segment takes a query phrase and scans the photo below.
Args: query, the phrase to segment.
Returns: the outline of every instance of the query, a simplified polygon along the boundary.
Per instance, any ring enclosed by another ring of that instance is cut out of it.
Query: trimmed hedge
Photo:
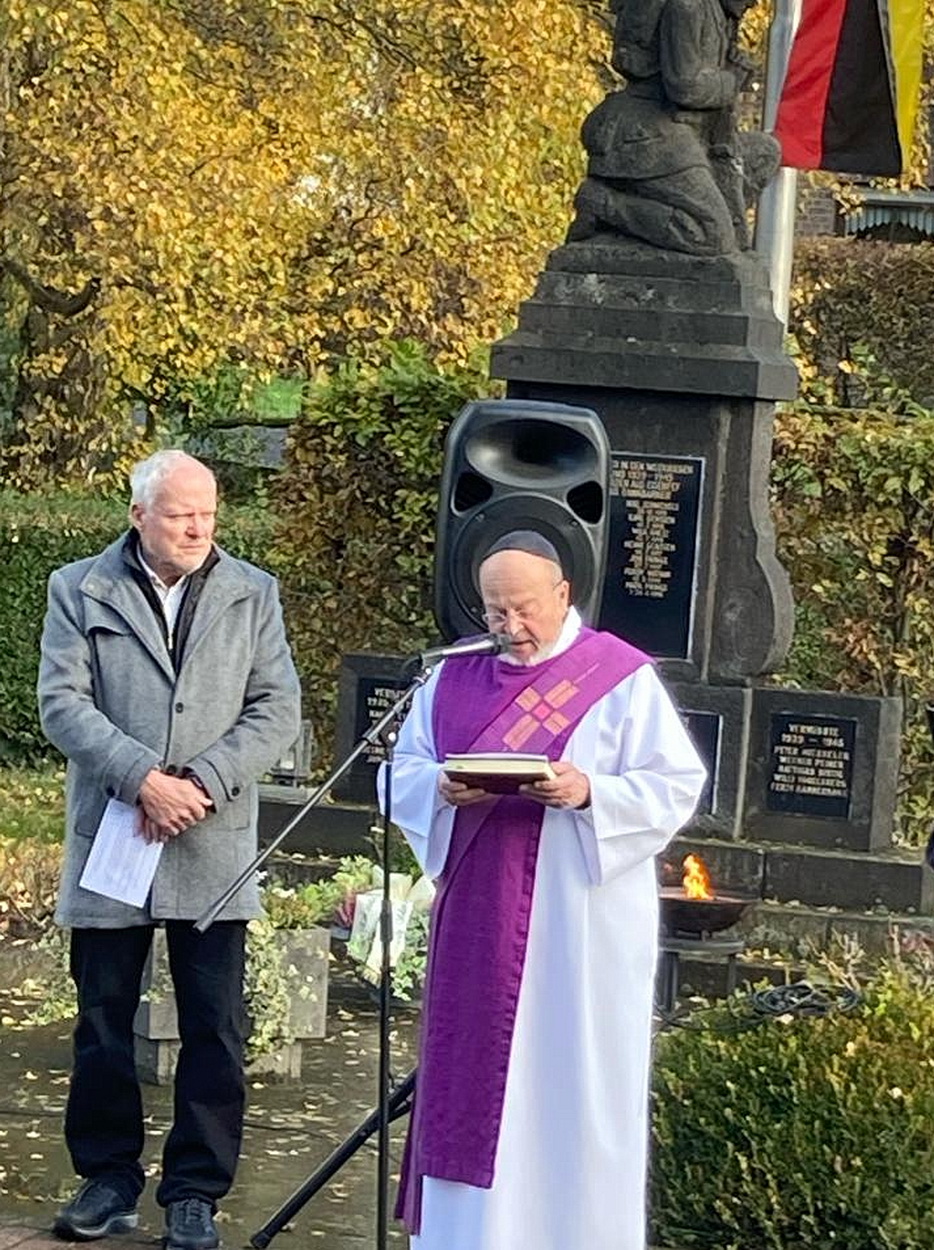
[[[918,409],[912,414],[808,407],[802,404],[778,416],[772,464],[773,506],[780,558],[790,573],[796,607],[795,636],[781,680],[802,687],[901,697],[904,709],[897,831],[902,841],[917,845],[925,842],[934,814],[934,757],[924,707],[930,698],[934,661],[934,415]]]
[[[804,390],[811,398],[848,407],[868,402],[861,380],[847,369],[861,348],[870,354],[881,371],[920,403],[934,406],[934,356],[926,346],[934,341],[934,242],[903,244],[845,238],[814,238],[796,240],[789,326],[800,348]]]
[[[444,438],[451,423],[465,403],[491,391],[480,367],[440,369],[421,345],[403,341],[389,345],[376,363],[348,360],[310,393],[300,416],[290,429],[286,466],[274,482],[273,498],[277,513],[277,537],[272,559],[281,582],[288,628],[324,764],[329,761],[336,716],[337,680],[342,654],[359,650],[409,654],[437,636],[432,613],[432,574],[438,494]]]
[[[39,726],[35,694],[41,633],[46,604],[46,585],[49,574],[56,568],[99,551],[127,528],[127,503],[61,492],[23,495],[5,490],[0,493],[0,628],[3,638],[4,658],[0,668],[0,763],[26,763],[54,753]],[[268,553],[271,546],[272,520],[262,509],[223,507],[218,538],[231,553],[268,567]]]
[[[856,1012],[813,1018],[789,1015],[756,1018],[738,997],[724,1008],[700,1014],[658,1038],[654,1070],[651,1199],[654,1245],[705,1250],[930,1250],[934,1242],[934,1061],[929,1053],[934,1024],[931,973],[892,964],[880,972]]]

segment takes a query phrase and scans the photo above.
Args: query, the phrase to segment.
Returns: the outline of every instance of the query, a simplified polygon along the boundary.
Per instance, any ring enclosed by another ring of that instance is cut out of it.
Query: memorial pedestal
[[[898,700],[769,688],[764,679],[782,665],[791,638],[793,611],[789,582],[777,559],[767,496],[775,400],[794,398],[797,380],[772,305],[765,268],[752,252],[711,259],[666,252],[623,239],[597,238],[556,248],[519,314],[517,331],[493,346],[491,372],[506,381],[510,398],[581,405],[598,412],[609,434],[612,455],[608,573],[597,625],[627,638],[655,657],[711,774],[695,818],[672,847],[672,857],[698,851],[707,861],[717,887],[775,900],[779,909],[796,901],[817,907],[888,908],[901,917],[934,912],[934,889],[918,860],[890,848],[901,717]]]
[[[582,405],[600,414],[612,448],[609,551],[606,585],[599,622],[661,659],[672,680],[730,686],[744,683],[779,666],[790,642],[794,611],[787,576],[777,561],[767,499],[774,399],[794,396],[797,376],[782,348],[783,330],[773,313],[765,269],[752,254],[710,259],[667,253],[634,243],[592,241],[567,245],[552,252],[532,298],[521,306],[517,332],[493,346],[491,372],[507,381],[511,397]]]

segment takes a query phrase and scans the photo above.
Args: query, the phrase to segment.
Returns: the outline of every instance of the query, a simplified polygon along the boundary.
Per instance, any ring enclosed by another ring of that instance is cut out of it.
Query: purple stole
[[[412,1113],[396,1213],[415,1234],[420,1228],[422,1178],[427,1175],[488,1189],[492,1184],[510,1052],[528,936],[543,806],[521,796],[504,796],[457,811],[449,852],[433,904],[415,1104]],[[481,657],[461,658],[444,665],[434,697],[433,726],[437,757],[469,751],[511,751],[542,754],[559,761],[575,727],[589,709],[650,657],[613,635],[583,628],[569,649],[531,668]]]

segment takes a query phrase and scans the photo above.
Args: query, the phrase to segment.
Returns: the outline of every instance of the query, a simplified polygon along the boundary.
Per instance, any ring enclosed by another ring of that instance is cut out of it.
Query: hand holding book
[[[549,761],[546,756],[509,753],[473,754],[446,757],[442,765],[440,788],[444,799],[456,806],[485,801],[492,795],[520,793],[548,807],[579,810],[589,807],[591,800],[590,777],[569,761]],[[450,789],[450,782],[462,783],[454,788]]]
[[[521,785],[554,778],[556,774],[547,756],[512,753],[466,753],[446,756],[442,766],[444,773],[449,779],[492,794],[516,794]]]

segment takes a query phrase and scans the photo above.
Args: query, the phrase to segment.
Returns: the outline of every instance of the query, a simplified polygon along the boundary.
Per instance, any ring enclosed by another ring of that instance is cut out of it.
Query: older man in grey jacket
[[[246,920],[260,913],[257,884],[243,887],[204,935],[192,923],[255,856],[258,778],[286,751],[299,732],[300,696],[273,577],[215,547],[216,483],[208,468],[183,452],[165,450],[141,462],[131,474],[130,531],[103,552],[52,573],[42,645],[38,700],[45,733],[68,759],[65,860],[56,920],[71,929],[71,966],[79,1003],[65,1132],[75,1169],[86,1181],[57,1217],[54,1230],[64,1238],[87,1240],[133,1229],[144,1178],[140,1160],[144,1139],[141,1097],[134,1066],[133,1020],[140,996],[140,978],[156,924],[164,925],[179,1014],[181,1046],[175,1080],[175,1119],[165,1145],[157,1200],[166,1210],[166,1250],[209,1250],[219,1244],[213,1212],[232,1182],[240,1146],[244,1100],[243,1053],[245,1017],[242,990]],[[110,798],[135,807],[138,836],[163,845],[147,903],[139,908],[85,888],[79,882],[101,818]]]

